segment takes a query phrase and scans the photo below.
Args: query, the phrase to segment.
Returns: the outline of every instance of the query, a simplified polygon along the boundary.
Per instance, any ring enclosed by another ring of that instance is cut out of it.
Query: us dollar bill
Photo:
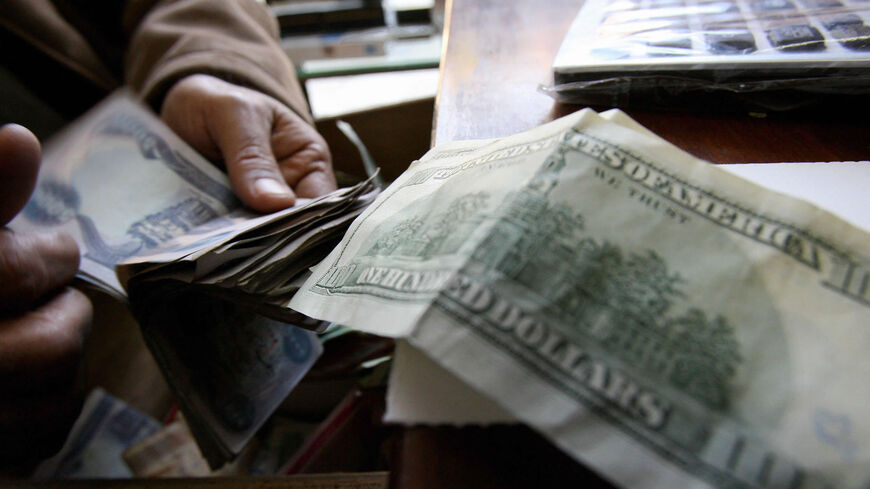
[[[616,111],[601,116],[587,109],[522,134],[497,140],[447,143],[434,148],[382,193],[352,226],[289,304],[304,314],[382,335],[406,338],[435,362],[616,484],[642,488],[703,487],[790,488],[865,487],[870,479],[870,394],[867,389],[870,305],[870,234],[809,203],[762,188],[679,150]]]

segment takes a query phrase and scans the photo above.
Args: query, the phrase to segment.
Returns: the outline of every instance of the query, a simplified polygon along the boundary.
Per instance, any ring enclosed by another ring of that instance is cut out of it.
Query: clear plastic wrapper
[[[561,102],[621,106],[691,106],[703,101],[705,107],[757,110],[786,110],[805,107],[870,92],[870,0],[586,0],[564,40],[553,64],[554,85],[541,88]]]

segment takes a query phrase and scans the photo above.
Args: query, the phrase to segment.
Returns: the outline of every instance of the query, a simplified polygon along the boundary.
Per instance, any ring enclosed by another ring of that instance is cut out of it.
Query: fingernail
[[[254,186],[258,194],[263,195],[269,195],[279,197],[284,197],[289,195],[289,191],[287,187],[281,183],[271,178],[261,178],[254,181]]]

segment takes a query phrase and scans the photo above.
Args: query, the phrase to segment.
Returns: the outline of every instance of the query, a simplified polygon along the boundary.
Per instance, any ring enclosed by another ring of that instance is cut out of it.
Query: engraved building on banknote
[[[146,247],[153,247],[176,236],[189,231],[195,227],[217,217],[217,213],[207,204],[196,198],[189,198],[175,205],[156,213],[147,216],[131,225],[128,234],[142,241]]]
[[[462,247],[468,245],[471,234],[480,227],[486,217],[485,210],[490,197],[488,193],[479,192],[460,197],[452,202],[444,212],[435,215],[417,216],[404,220],[382,236],[368,251],[367,255],[410,257],[423,261],[434,256],[447,255],[459,252]]]
[[[380,236],[366,254],[417,260],[454,253],[471,246],[472,262],[494,281],[508,282],[542,298],[541,303],[548,304],[541,313],[546,321],[560,324],[562,332],[584,344],[592,342],[647,376],[668,381],[670,385],[715,409],[727,408],[731,381],[741,360],[738,343],[727,320],[719,315],[709,319],[704,311],[682,303],[681,278],[668,270],[667,263],[653,251],[624,253],[619,246],[598,240],[584,232],[584,217],[551,197],[558,184],[560,172],[565,168],[567,147],[556,148],[525,187],[507,195],[501,203],[492,207],[489,194],[482,191],[455,199],[444,213],[420,215],[405,219]],[[478,231],[483,240],[472,237]]]
[[[670,272],[664,260],[653,252],[624,254],[620,247],[607,242],[600,242],[584,233],[583,218],[569,207],[554,201],[550,194],[558,184],[560,171],[565,168],[567,148],[561,147],[554,152],[525,187],[507,197],[501,205],[495,225],[474,255],[475,259],[543,298],[548,305],[545,314],[551,319],[582,335],[646,374],[661,379],[712,408],[723,409],[728,405],[729,384],[740,361],[739,348],[732,328],[722,316],[709,319],[703,311],[690,307],[678,316],[669,313],[683,295],[679,289],[681,276]]]

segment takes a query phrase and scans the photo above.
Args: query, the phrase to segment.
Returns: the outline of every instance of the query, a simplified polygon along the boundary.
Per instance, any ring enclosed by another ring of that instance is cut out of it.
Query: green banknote
[[[767,190],[679,150],[616,111],[600,115],[588,109],[521,134],[496,140],[448,143],[433,149],[401,176],[353,223],[343,240],[317,268],[289,305],[302,313],[377,334],[406,338],[441,366],[613,482],[628,487],[765,487],[776,488],[865,487],[870,479],[870,391],[865,387],[870,370],[868,262],[870,235],[830,213],[805,202]]]

